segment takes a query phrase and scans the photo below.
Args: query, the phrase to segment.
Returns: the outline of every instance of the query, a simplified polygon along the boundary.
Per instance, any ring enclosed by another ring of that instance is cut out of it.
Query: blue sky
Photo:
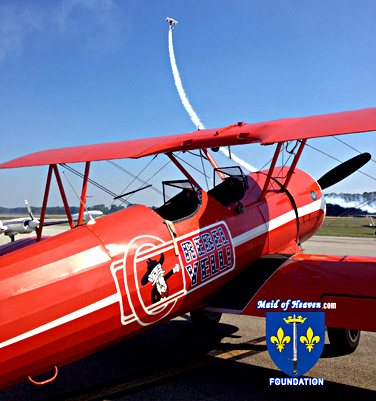
[[[183,85],[192,106],[207,128],[226,126],[239,121],[253,122],[343,111],[375,106],[376,88],[375,74],[376,56],[376,4],[374,0],[309,1],[276,0],[198,1],[90,0],[41,1],[2,0],[0,4],[0,114],[1,162],[43,149],[173,134],[193,131],[194,127],[182,105],[173,81],[168,52],[168,25],[164,20],[168,16],[180,21],[173,32],[175,55]],[[48,167],[31,168],[0,171],[0,206],[21,206],[26,197],[31,205],[41,205]],[[91,177],[118,194],[130,183],[130,178],[105,162],[93,164]],[[309,148],[304,151],[299,167],[317,178],[336,165],[334,161]],[[248,146],[233,148],[235,153],[249,163],[259,168],[271,158],[274,147]],[[355,152],[332,138],[312,139],[308,143],[342,160],[355,156]],[[335,192],[360,192],[376,190],[376,181],[358,174],[331,188]],[[358,150],[376,154],[375,133],[344,136],[340,137]],[[89,187],[90,203],[111,203],[111,197]],[[120,161],[121,165],[136,174],[149,160],[143,159],[135,161]],[[168,160],[160,155],[141,177],[146,180]],[[177,178],[175,170],[169,167],[152,182],[160,190],[160,180]],[[152,204],[161,203],[152,191],[146,190],[136,201]],[[363,170],[368,174],[376,177],[374,165],[371,161]],[[48,205],[60,204],[59,197],[52,194]],[[219,154],[216,159],[221,166],[230,164]],[[68,187],[69,203],[77,203]],[[72,178],[73,183],[79,190],[81,183]],[[128,190],[138,187],[134,184]]]

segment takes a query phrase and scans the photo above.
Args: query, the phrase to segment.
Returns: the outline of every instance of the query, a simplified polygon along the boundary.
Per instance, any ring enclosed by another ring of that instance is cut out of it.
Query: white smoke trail
[[[240,165],[246,169],[251,172],[255,172],[259,170],[257,169],[248,163],[244,161],[231,152],[231,159],[235,161],[234,162]],[[221,147],[220,149],[223,154],[227,157],[230,158],[230,155],[228,149]]]
[[[170,61],[174,78],[175,84],[182,102],[184,107],[188,113],[192,121],[198,129],[204,129],[204,127],[197,115],[191,106],[187,98],[183,88],[179,73],[178,71],[174,54],[172,39],[172,29],[169,29],[169,49]]]
[[[177,89],[183,105],[189,115],[191,119],[194,124],[199,130],[204,129],[204,126],[190,104],[187,98],[184,90],[182,84],[176,62],[174,54],[172,38],[172,29],[169,29],[169,51],[170,61],[174,78],[175,84]],[[231,157],[235,162],[251,172],[259,171],[257,169],[241,159],[232,152]],[[220,150],[226,157],[230,158],[229,151],[226,149],[221,147]]]
[[[325,199],[326,203],[340,206],[344,208],[356,208],[364,211],[370,213],[376,213],[376,201],[372,201],[372,196],[371,199],[367,198],[360,194],[328,194],[330,195],[325,195]]]

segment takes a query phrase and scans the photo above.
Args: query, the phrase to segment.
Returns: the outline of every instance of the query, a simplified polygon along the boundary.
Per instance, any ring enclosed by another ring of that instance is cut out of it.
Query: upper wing
[[[183,134],[107,143],[47,150],[38,152],[0,164],[0,168],[11,168],[55,164],[94,161],[127,158],[136,158],[156,154],[242,144],[257,143],[264,145],[280,142],[300,139],[372,131],[376,130],[376,108],[369,108],[359,110],[297,118],[282,119],[273,121],[249,124],[245,123],[240,123],[227,127],[215,129],[207,129]]]

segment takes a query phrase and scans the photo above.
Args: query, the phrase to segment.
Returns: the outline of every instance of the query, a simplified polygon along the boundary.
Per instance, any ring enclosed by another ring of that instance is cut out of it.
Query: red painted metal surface
[[[218,169],[219,167],[215,160],[211,154],[207,149],[203,149],[203,152],[211,164],[214,169]],[[218,176],[223,180],[227,177],[220,171],[217,171]]]
[[[49,168],[47,178],[43,202],[42,209],[39,221],[40,222],[38,231],[37,236],[37,240],[35,241],[39,242],[41,239],[44,221],[46,212],[47,204],[49,193],[52,175],[53,167],[53,165],[50,165]]]
[[[287,175],[286,179],[283,185],[283,189],[287,189],[292,176],[295,170],[297,164],[300,158],[302,152],[306,143],[306,139],[304,139],[301,143],[299,147],[298,151],[294,158],[293,163],[292,163]]]
[[[69,207],[65,192],[58,169],[56,165],[53,165],[54,172],[55,174],[59,189],[62,199],[69,224],[71,228],[74,228],[74,225],[71,213]]]
[[[83,221],[84,211],[85,211],[86,199],[87,190],[89,174],[90,166],[90,162],[86,162],[84,175],[83,184],[81,195],[81,200],[80,204],[78,220],[77,225],[81,225]]]
[[[289,300],[299,300],[303,302],[321,302],[322,306],[329,303],[336,303],[336,309],[324,308],[325,314],[326,326],[354,329],[355,330],[376,331],[376,322],[374,315],[376,304],[376,258],[368,257],[309,255],[300,254],[293,257],[284,263],[268,280],[255,295],[243,312],[244,315],[252,315],[265,316],[265,309],[257,309],[257,301],[267,299],[283,302]]]
[[[305,241],[318,230],[324,218],[325,205],[321,190],[314,178],[296,168],[288,186],[289,194],[280,190],[283,184],[278,177],[285,177],[289,169],[274,168],[272,177],[265,171],[247,175],[248,187],[241,200],[245,210],[244,214],[237,214],[237,202],[224,206],[209,193],[202,190],[202,201],[191,215],[175,220],[171,232],[163,217],[148,207],[137,205],[97,220],[96,224],[80,226],[51,238],[9,252],[0,258],[0,389],[49,371],[53,365],[59,367],[125,339],[172,318],[206,305],[211,297],[251,264],[267,254],[292,252],[297,254],[282,265],[258,291],[243,313],[254,315],[263,315],[256,307],[258,299],[291,298],[312,301],[329,300],[346,306],[337,314],[328,313],[327,318],[330,325],[339,327],[376,329],[357,308],[374,306],[376,277],[373,258],[330,257],[310,255],[301,255],[296,240]],[[234,130],[244,129],[245,125],[219,132],[216,137],[224,137]],[[263,188],[269,189],[260,201]],[[352,307],[349,302],[350,297],[356,300]],[[238,130],[237,138],[244,139]],[[226,181],[218,185],[227,185]]]
[[[192,184],[193,184],[198,188],[200,188],[200,186],[193,178],[184,168],[174,156],[173,154],[166,154],[175,165],[189,180]]]
[[[272,177],[277,160],[280,153],[281,149],[283,143],[282,142],[278,143],[278,144],[271,163],[266,180],[260,197],[260,201],[263,201],[265,198],[266,193],[269,188],[269,184]]]
[[[149,155],[215,147],[254,143],[260,143],[264,145],[279,142],[352,133],[372,131],[376,130],[376,108],[368,108],[359,110],[297,118],[291,118],[250,124],[242,123],[242,125],[235,124],[224,131],[220,128],[201,130],[183,134],[91,145],[71,147],[41,151],[0,164],[0,168],[11,168],[42,165],[82,162],[124,158],[137,158]]]
[[[251,263],[264,255],[291,247],[296,235],[297,226],[295,212],[286,194],[275,189],[268,192],[263,202],[258,202],[266,177],[266,171],[247,176],[249,188],[242,199],[245,210],[243,215],[236,214],[236,203],[225,207],[202,190],[202,202],[193,216],[174,222],[179,256],[176,256],[171,235],[162,217],[147,207],[135,206],[99,219],[94,225],[83,225],[43,241],[0,257],[0,387],[10,386],[23,380],[28,376],[35,377],[49,370],[52,365],[59,367],[188,311],[205,306],[210,297]],[[301,218],[310,214],[310,220],[300,224],[300,236],[308,238],[322,221],[321,192],[317,183],[308,175],[298,169],[292,178],[289,188],[294,197],[298,209],[304,212]],[[159,263],[164,272],[166,288],[161,287],[161,298],[155,290],[160,284],[157,273],[153,278],[150,273]],[[310,194],[313,190],[317,196],[315,201]],[[277,167],[274,174],[283,173]]]
[[[38,237],[30,237],[28,238],[23,238],[16,241],[7,243],[0,246],[0,256],[6,255],[7,254],[26,247],[35,243],[36,243],[36,238]],[[42,236],[41,239],[42,240],[49,238],[48,236]]]

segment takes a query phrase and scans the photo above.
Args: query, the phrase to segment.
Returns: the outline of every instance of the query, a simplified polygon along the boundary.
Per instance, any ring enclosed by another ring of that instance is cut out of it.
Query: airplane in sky
[[[171,18],[167,17],[166,20],[170,25],[170,29],[173,29],[175,25],[176,27],[177,24],[179,22]]]
[[[325,322],[331,344],[344,352],[351,353],[357,347],[361,330],[376,332],[376,257],[304,255],[301,245],[318,231],[325,218],[324,189],[342,180],[366,163],[371,155],[363,154],[340,165],[317,180],[296,167],[307,141],[312,138],[376,130],[376,108],[248,124],[240,122],[226,127],[200,130],[183,134],[47,150],[34,153],[0,164],[0,169],[47,165],[47,181],[37,237],[33,239],[22,239],[0,246],[0,388],[9,387],[25,380],[41,385],[56,379],[60,367],[190,311],[193,323],[201,327],[216,327],[223,312],[249,316],[265,316],[267,309],[260,307],[260,302],[274,306],[280,301],[296,300],[292,313],[307,311],[307,305],[314,307],[313,311],[325,311]],[[95,161],[152,156],[162,154],[173,163],[185,179],[162,181],[163,190],[173,187],[178,193],[155,210],[138,204],[83,225],[83,217],[91,163]],[[228,147],[248,144],[275,145],[275,153],[268,169],[245,175],[240,167],[218,166],[209,150],[224,146]],[[59,164],[85,162],[78,225],[74,226],[60,176]],[[43,228],[51,181],[54,176],[57,181],[71,229],[50,238],[42,237]],[[195,152],[211,164],[216,177],[215,186],[206,192],[190,172],[180,163],[178,152]],[[291,165],[277,166],[277,162],[291,140],[295,143]],[[53,371],[51,378],[42,382],[36,376]],[[324,308],[335,303],[336,309]]]

